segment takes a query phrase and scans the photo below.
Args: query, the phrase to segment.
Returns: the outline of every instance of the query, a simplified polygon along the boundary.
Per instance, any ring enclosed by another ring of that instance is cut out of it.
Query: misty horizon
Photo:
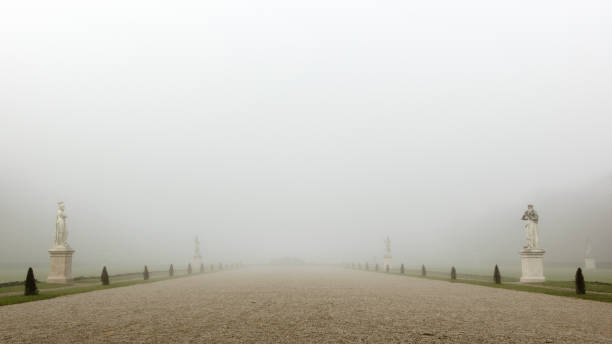
[[[529,203],[541,214],[540,235],[547,262],[581,263],[589,239],[598,262],[612,262],[612,158],[612,97],[609,45],[612,24],[599,16],[610,4],[596,1],[578,6],[571,2],[516,2],[492,8],[482,1],[410,4],[365,2],[308,2],[289,9],[279,1],[237,4],[189,2],[173,7],[142,2],[116,10],[117,1],[84,7],[72,2],[9,3],[0,17],[0,155],[2,159],[0,185],[0,263],[47,263],[54,230],[57,201],[64,201],[75,266],[187,263],[193,252],[193,237],[199,236],[205,262],[265,263],[285,256],[315,263],[363,262],[384,255],[383,239],[389,236],[395,261],[410,264],[489,266],[499,263],[520,263],[518,253],[524,242],[522,215]]]

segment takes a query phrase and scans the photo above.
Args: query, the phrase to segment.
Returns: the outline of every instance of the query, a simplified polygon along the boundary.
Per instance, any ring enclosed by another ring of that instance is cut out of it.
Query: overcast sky
[[[360,261],[384,254],[383,238],[389,234],[397,260],[446,262],[464,260],[474,264],[516,260],[524,241],[520,218],[528,203],[534,203],[541,216],[541,242],[551,261],[574,261],[582,257],[587,236],[593,239],[595,255],[611,261],[612,165],[612,4],[608,1],[262,1],[0,1],[0,262],[48,262],[47,249],[52,246],[57,200],[65,201],[70,243],[76,250],[74,264],[187,263],[193,251],[193,236],[199,235],[205,261],[261,262],[286,255],[319,262]],[[586,222],[561,220],[578,217],[593,209]]]

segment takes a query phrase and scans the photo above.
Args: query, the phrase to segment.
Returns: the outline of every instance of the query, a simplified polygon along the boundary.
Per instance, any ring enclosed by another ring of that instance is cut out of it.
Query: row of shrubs
[[[576,272],[575,277],[575,289],[577,294],[586,294],[586,287],[584,277],[581,268],[579,267]],[[497,264],[494,268],[493,279],[494,284],[501,284],[502,282],[500,271]],[[450,272],[450,280],[456,280],[457,278],[456,268],[453,265]],[[426,277],[427,275],[427,271],[425,265],[421,265],[421,276]],[[404,264],[401,264],[400,269],[400,273],[403,274],[405,273],[405,269]],[[379,271],[379,265],[375,264],[374,271]],[[365,270],[369,270],[369,265],[366,261],[365,265]],[[362,269],[361,262],[357,264],[357,269]],[[386,265],[385,270],[388,274],[389,270],[389,267],[390,266]],[[350,266],[354,269],[356,265],[352,262]]]
[[[39,291],[36,284],[36,280],[34,276],[33,269],[30,267],[28,270],[25,283],[25,295],[37,295]],[[101,274],[100,279],[102,285],[110,285],[110,278],[106,266],[104,266]],[[220,263],[218,265],[218,270],[233,268],[240,266],[240,264],[233,264],[229,265]],[[143,280],[149,280],[150,274],[146,265],[145,264],[143,274]],[[168,273],[170,277],[174,276],[174,268],[172,263],[169,268]],[[193,271],[191,263],[189,263],[187,269],[187,274],[192,274]],[[200,264],[199,272],[204,274],[205,270],[204,264]],[[209,269],[211,272],[215,270],[215,265],[211,264]]]

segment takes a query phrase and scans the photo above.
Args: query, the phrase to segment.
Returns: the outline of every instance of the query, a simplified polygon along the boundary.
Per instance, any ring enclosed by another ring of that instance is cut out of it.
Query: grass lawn
[[[590,291],[612,293],[612,283],[594,282],[587,281],[585,282],[587,293]],[[575,281],[547,281],[542,283],[538,283],[538,285],[558,287],[573,289],[575,289]]]
[[[51,283],[41,282],[37,282],[37,287],[40,291],[41,290],[52,288],[59,288],[69,286],[69,284]],[[17,291],[23,292],[25,287],[23,284],[21,285],[12,286],[8,287],[4,287],[0,288],[0,293],[18,292]]]
[[[566,291],[565,290],[549,289],[539,287],[531,286],[527,284],[498,284],[487,282],[464,280],[448,281],[452,283],[461,283],[478,285],[497,288],[507,289],[530,292],[540,293],[544,294],[577,298],[605,302],[612,302],[612,295],[606,295],[589,293],[587,288],[587,294],[583,295],[579,295],[570,290]]]
[[[45,291],[42,287],[43,284],[47,288],[66,286],[65,284],[50,284],[42,282],[38,283],[39,294],[27,296],[23,295],[0,296],[0,306],[15,304],[34,301],[49,299],[61,296],[81,293],[99,290],[156,282],[171,279],[181,278],[191,276],[196,276],[200,274],[187,275],[189,274],[174,275],[173,277],[169,277],[167,273],[163,273],[162,275],[148,280],[138,279],[133,278],[142,274],[135,274],[132,276],[117,276],[120,277],[126,277],[123,281],[119,278],[115,278],[111,277],[111,285],[105,285],[98,284],[94,285],[80,286],[78,284],[74,284],[70,287],[62,289]],[[20,291],[24,291],[24,286],[12,286],[10,287],[0,288],[0,292]],[[92,279],[93,281],[100,282],[100,279]]]
[[[457,280],[450,280],[450,276],[446,276],[442,273],[428,272],[426,277],[421,276],[420,271],[412,270],[406,270],[403,276],[423,278],[435,280],[446,281],[450,283],[459,283],[477,285],[481,286],[537,293],[577,298],[605,302],[612,302],[612,295],[606,295],[589,293],[589,290],[593,291],[612,292],[612,284],[593,282],[587,282],[587,294],[583,295],[576,294],[574,290],[566,290],[550,289],[541,287],[546,285],[554,287],[575,288],[573,281],[549,281],[542,283],[538,283],[539,286],[532,286],[528,284],[508,284],[503,282],[508,280],[502,279],[502,284],[496,284],[492,281],[492,277],[482,276],[478,279],[462,279],[460,274]],[[393,270],[389,274],[399,275],[403,275],[398,271]],[[510,278],[510,282],[514,282],[518,279]],[[378,273],[386,273],[379,269]],[[486,277],[490,281],[485,281]],[[376,272],[371,269],[370,272]]]
[[[491,272],[491,276],[472,274],[457,273],[457,278],[463,280],[469,280],[482,281],[489,282],[493,280],[492,270]],[[434,277],[441,280],[450,279],[450,270],[446,273],[435,271],[427,271],[427,277]],[[405,270],[405,274],[407,275],[421,277],[421,270]],[[508,276],[502,276],[502,282],[517,282],[520,280],[514,277]],[[391,272],[399,274],[399,270],[394,268]]]
[[[129,274],[124,274],[117,276],[110,276],[111,281],[121,281],[139,279],[143,279],[143,273],[131,273]],[[73,281],[76,284],[88,284],[100,282],[100,277],[90,277],[92,278],[81,279]],[[157,271],[155,272],[150,272],[149,274],[150,278],[156,278],[161,277],[168,276],[168,271]],[[186,274],[186,270],[180,271],[175,270],[175,275]]]
[[[26,296],[24,295],[17,295],[0,297],[0,306],[47,299],[54,298],[60,296],[75,294],[98,290],[107,289],[139,284],[150,283],[170,278],[162,278],[164,279],[146,280],[137,280],[114,283],[107,285],[96,285],[90,286],[74,287],[57,290],[52,290],[44,292],[41,292],[37,295]]]
[[[54,288],[71,287],[81,284],[85,284],[100,283],[100,277],[93,277],[89,278],[76,280],[71,284],[52,283],[48,283],[41,281],[37,281],[37,286],[39,290],[50,289]],[[143,273],[133,273],[131,274],[123,274],[119,276],[111,276],[110,279],[111,283],[129,280],[143,279]],[[20,292],[24,291],[24,284],[19,285],[4,287],[0,287],[0,294],[4,293],[15,292]],[[162,277],[168,276],[168,272],[162,271],[158,271],[154,272],[150,272],[150,279],[158,279]],[[186,274],[186,270],[183,273],[179,272],[174,272],[177,276],[181,274]]]

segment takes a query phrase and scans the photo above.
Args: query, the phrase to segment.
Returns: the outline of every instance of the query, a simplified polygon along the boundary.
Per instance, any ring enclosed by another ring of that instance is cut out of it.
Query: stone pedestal
[[[392,255],[390,254],[385,254],[384,256],[383,263],[383,267],[386,272],[387,270],[388,267],[389,272],[392,268]]]
[[[594,258],[585,258],[585,269],[596,269],[596,262]]]
[[[47,281],[49,283],[72,283],[72,256],[75,251],[69,247],[57,247],[48,250],[50,257],[50,270],[49,275]]]
[[[520,253],[521,258],[522,270],[522,275],[519,282],[525,283],[542,282],[546,281],[543,272],[543,256],[545,252],[543,249],[523,249]]]

